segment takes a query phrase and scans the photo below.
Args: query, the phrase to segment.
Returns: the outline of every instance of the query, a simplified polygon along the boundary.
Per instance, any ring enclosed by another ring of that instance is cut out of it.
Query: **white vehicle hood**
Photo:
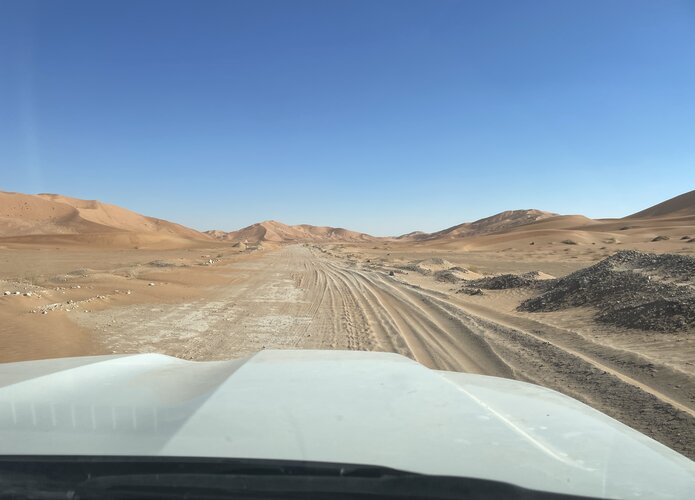
[[[0,455],[114,455],[251,458],[299,460],[377,465],[426,474],[464,476],[502,481],[539,490],[612,498],[690,498],[695,489],[695,463],[640,433],[571,398],[531,384],[486,376],[435,371],[396,354],[336,351],[264,351],[246,359],[219,362],[192,362],[157,354],[105,356],[0,364]]]

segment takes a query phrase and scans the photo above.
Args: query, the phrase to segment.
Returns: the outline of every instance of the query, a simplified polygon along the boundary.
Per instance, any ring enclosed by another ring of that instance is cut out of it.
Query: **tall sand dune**
[[[153,246],[162,245],[167,246],[212,240],[209,236],[184,226],[160,219],[145,216],[118,206],[104,203],[94,200],[83,200],[55,194],[30,195],[18,193],[0,192],[0,236],[3,240],[36,244],[43,242],[75,243],[100,246],[105,245],[126,246],[142,244]]]
[[[343,241],[356,242],[377,240],[373,236],[345,229],[325,226],[315,226],[306,224],[296,225],[288,225],[275,221],[265,221],[231,232],[226,232],[215,230],[205,232],[210,236],[225,241],[258,243],[267,242],[284,243],[302,241]]]
[[[692,190],[636,213],[625,218],[628,219],[637,219],[671,217],[695,216],[695,190]]]

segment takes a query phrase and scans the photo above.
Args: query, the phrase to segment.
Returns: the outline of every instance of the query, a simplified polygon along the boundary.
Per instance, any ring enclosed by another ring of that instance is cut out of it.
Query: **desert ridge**
[[[256,223],[235,231],[210,230],[203,232],[165,220],[146,216],[118,206],[94,200],[84,200],[56,194],[27,194],[0,192],[0,242],[34,244],[71,244],[100,247],[106,246],[121,247],[175,248],[208,244],[265,244],[268,248],[284,244],[309,243],[387,244],[428,248],[456,248],[462,250],[506,250],[534,248],[540,250],[555,245],[589,245],[603,249],[628,248],[649,251],[687,251],[695,239],[695,191],[690,191],[633,214],[614,219],[592,219],[582,215],[563,215],[536,209],[509,210],[471,222],[467,222],[431,233],[416,231],[395,237],[379,237],[343,228],[305,224],[289,225],[273,220]]]
[[[670,218],[691,217],[695,217],[695,190],[692,190],[631,215],[625,218],[629,219]]]
[[[695,196],[694,190],[625,217],[610,219],[592,219],[582,215],[562,215],[536,210],[516,210],[503,212],[494,216],[433,233],[413,233],[399,237],[399,241],[433,249],[485,250],[500,251],[525,250],[539,252],[548,251],[558,246],[589,246],[596,250],[613,251],[625,248],[658,252],[684,251],[688,252],[695,251]]]
[[[523,209],[521,210],[507,210],[491,216],[471,222],[467,222],[432,233],[416,232],[399,236],[397,239],[401,240],[420,241],[430,241],[454,239],[493,233],[503,232],[519,226],[523,226],[559,215],[557,214],[535,209]]]
[[[256,243],[261,242],[284,243],[293,243],[307,241],[364,242],[375,241],[381,239],[367,234],[340,228],[324,226],[316,226],[307,224],[293,225],[288,225],[277,221],[269,220],[248,226],[237,231],[227,232],[216,230],[206,231],[208,235],[223,241]]]
[[[552,246],[591,246],[595,250],[613,251],[625,248],[658,252],[695,250],[691,244],[695,241],[695,191],[691,191],[634,214],[612,219],[592,219],[583,215],[563,215],[536,209],[509,210],[471,222],[467,222],[432,233],[417,231],[395,237],[379,237],[339,228],[305,225],[288,225],[275,221],[260,222],[233,232],[214,230],[205,232],[212,238],[222,241],[253,244],[264,243],[275,245],[302,242],[317,242],[386,244],[404,248],[476,250],[532,250],[539,251],[552,250]]]
[[[23,243],[33,245],[71,245],[102,247],[123,247],[174,248],[213,243],[208,235],[182,225],[156,218],[145,216],[121,207],[94,200],[85,200],[54,194],[39,194],[35,195],[6,192],[0,192],[0,243]]]

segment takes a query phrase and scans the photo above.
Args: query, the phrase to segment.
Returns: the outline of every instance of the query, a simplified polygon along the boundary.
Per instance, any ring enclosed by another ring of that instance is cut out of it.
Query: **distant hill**
[[[340,228],[304,224],[300,225],[288,225],[275,221],[265,221],[248,226],[237,231],[227,232],[216,230],[206,231],[206,234],[219,240],[235,242],[247,242],[251,243],[264,242],[270,242],[283,243],[305,241],[338,241],[351,242],[372,241],[378,238],[365,234]]]
[[[649,241],[655,238],[673,237],[677,241],[686,241],[695,225],[695,190],[683,194],[621,219],[592,219],[579,215],[562,215],[535,209],[509,210],[472,222],[467,222],[432,233],[416,231],[393,238],[382,238],[341,228],[303,224],[289,225],[271,220],[257,223],[236,231],[229,232],[214,230],[203,233],[172,222],[142,215],[124,208],[94,200],[84,200],[56,194],[32,195],[0,191],[0,237],[6,242],[10,240],[41,244],[62,242],[101,246],[127,246],[170,247],[220,241],[256,243],[331,242],[348,242],[353,243],[383,241],[450,246],[461,242],[471,248],[508,245],[514,242],[529,245],[545,241],[552,242],[571,240],[577,243],[598,244],[610,239],[619,240]]]
[[[557,216],[557,214],[534,209],[516,210],[506,211],[472,222],[463,223],[434,233],[427,233],[415,232],[400,236],[399,239],[411,240],[415,241],[453,239],[503,232],[519,226],[530,224],[542,220]]]
[[[395,239],[400,240],[410,240],[415,241],[425,239],[430,236],[430,234],[422,231],[412,231],[414,232],[407,233],[396,237]]]
[[[210,241],[210,237],[202,233],[184,226],[164,220],[145,216],[118,206],[104,203],[94,200],[85,200],[54,194],[31,195],[18,193],[0,192],[0,238],[23,238],[27,241],[39,241],[39,237],[50,237],[63,236],[62,241],[78,241],[83,243],[110,244],[121,242],[128,245],[142,241],[155,246],[159,243],[167,245],[189,241]]]
[[[668,217],[695,216],[695,190],[692,190],[641,211],[633,214],[626,217],[626,219],[663,218]]]
[[[533,245],[594,245],[600,249],[610,245],[638,245],[640,249],[653,250],[655,246],[659,251],[679,249],[695,240],[692,236],[695,232],[695,191],[691,191],[621,219],[593,219],[580,215],[559,215],[538,210],[516,210],[503,212],[474,222],[462,224],[429,234],[413,233],[399,237],[400,241],[442,248],[493,249],[526,248]]]

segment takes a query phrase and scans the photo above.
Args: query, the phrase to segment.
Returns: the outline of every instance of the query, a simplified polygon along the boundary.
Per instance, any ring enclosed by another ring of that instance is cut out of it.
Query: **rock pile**
[[[462,281],[472,279],[481,276],[467,269],[457,266],[449,269],[438,271],[434,273],[434,277],[436,281],[452,283],[457,283]]]
[[[522,302],[518,308],[521,311],[556,311],[571,307],[592,306],[598,309],[596,317],[598,321],[631,328],[668,332],[695,328],[695,257],[671,254],[651,254],[631,250],[618,252],[594,265],[553,281],[540,295]]]
[[[450,262],[441,258],[432,258],[398,265],[397,267],[403,270],[417,272],[424,275],[431,275],[436,272],[450,269],[456,267]]]
[[[177,265],[176,264],[169,261],[163,260],[155,260],[148,263],[147,264],[148,266],[160,268],[165,268],[174,267]]]
[[[485,277],[477,280],[473,280],[468,283],[469,286],[476,287],[483,289],[494,290],[498,290],[536,286],[541,281],[538,277],[538,273],[530,272],[531,273],[519,274],[505,274]]]

